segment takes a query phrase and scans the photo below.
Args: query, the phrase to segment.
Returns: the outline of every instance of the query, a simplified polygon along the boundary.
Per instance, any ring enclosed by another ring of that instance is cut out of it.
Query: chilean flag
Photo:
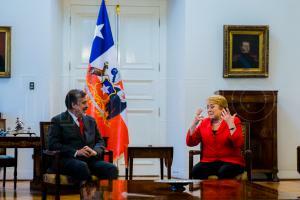
[[[126,103],[123,83],[120,74],[119,70],[117,67],[117,53],[115,47],[108,16],[104,0],[103,0],[100,9],[96,25],[89,62],[88,71],[86,77],[86,85],[85,89],[88,95],[88,107],[87,114],[93,116],[96,121],[102,137],[108,137],[107,150],[113,150],[114,160],[120,157],[121,154],[126,152],[127,147],[129,143],[126,110],[127,105]]]

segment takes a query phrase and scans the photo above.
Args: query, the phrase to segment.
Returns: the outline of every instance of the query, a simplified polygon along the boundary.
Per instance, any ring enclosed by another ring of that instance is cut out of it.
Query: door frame
[[[159,7],[159,59],[159,75],[158,79],[160,87],[160,95],[157,100],[159,109],[158,113],[159,113],[158,119],[160,136],[160,141],[158,145],[162,146],[167,144],[166,117],[166,107],[167,103],[166,88],[166,49],[166,26],[167,0],[106,0],[106,6],[114,6],[119,4],[122,10],[122,6],[139,7],[139,6],[150,7]],[[62,78],[61,85],[61,90],[56,92],[63,98],[68,91],[72,85],[72,75],[70,70],[71,68],[71,7],[75,5],[94,6],[99,6],[103,0],[63,0],[63,32],[62,30],[63,38],[63,56],[63,65],[61,78]],[[58,113],[65,108],[63,99],[57,103],[60,103],[59,109],[62,110],[52,111]],[[124,165],[124,160],[117,164]],[[126,93],[126,87],[125,90]]]

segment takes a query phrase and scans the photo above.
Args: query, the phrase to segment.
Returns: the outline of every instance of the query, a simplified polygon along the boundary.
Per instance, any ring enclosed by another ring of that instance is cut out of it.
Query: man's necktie
[[[83,117],[79,118],[78,117],[79,126],[81,135],[83,135],[84,131],[84,124],[82,118]]]

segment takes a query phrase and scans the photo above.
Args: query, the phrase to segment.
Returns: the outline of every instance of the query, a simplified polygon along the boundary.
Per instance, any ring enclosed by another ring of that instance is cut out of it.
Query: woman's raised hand
[[[228,108],[225,109],[225,107],[222,111],[221,116],[222,119],[228,123],[226,124],[230,124],[233,123],[234,125],[234,119],[236,115],[236,113],[232,115],[231,116],[230,112]]]
[[[203,120],[205,118],[200,114],[204,111],[200,108],[199,107],[196,111],[195,115],[194,122],[197,124]]]
[[[195,113],[195,116],[193,120],[192,124],[190,128],[190,133],[192,134],[194,132],[196,127],[199,126],[204,118],[201,114],[203,111],[201,108],[198,108]]]
[[[236,127],[234,123],[234,119],[236,115],[236,113],[232,115],[231,116],[230,112],[228,108],[224,109],[223,109],[221,114],[221,118],[226,122],[229,128],[231,135],[233,134],[236,129]]]

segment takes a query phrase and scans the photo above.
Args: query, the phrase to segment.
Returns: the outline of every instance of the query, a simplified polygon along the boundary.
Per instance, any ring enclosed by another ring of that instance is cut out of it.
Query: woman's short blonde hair
[[[225,97],[221,95],[213,95],[209,97],[208,98],[207,100],[209,104],[216,104],[223,108],[228,108],[228,103]]]

